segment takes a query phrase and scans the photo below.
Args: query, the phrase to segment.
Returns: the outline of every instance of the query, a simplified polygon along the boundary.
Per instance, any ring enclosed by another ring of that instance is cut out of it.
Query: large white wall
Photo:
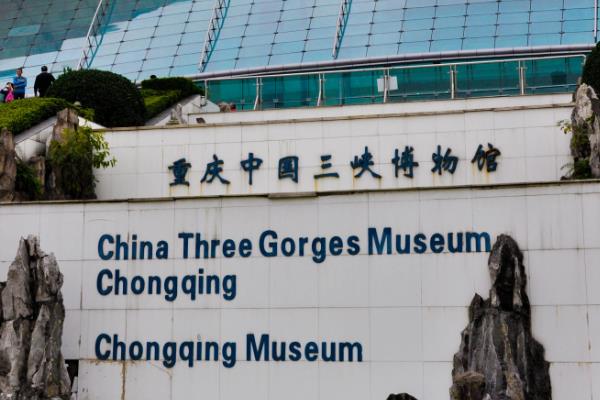
[[[424,191],[397,191],[291,199],[237,198],[15,205],[0,205],[0,275],[4,277],[21,235],[40,234],[42,249],[55,252],[65,277],[63,292],[67,312],[63,348],[66,359],[80,358],[80,400],[213,398],[217,399],[384,399],[392,392],[408,392],[423,400],[447,399],[451,380],[451,360],[460,343],[460,333],[467,323],[467,307],[475,292],[487,297],[489,285],[485,253],[398,255],[365,255],[366,228],[391,226],[397,233],[486,231],[495,236],[504,232],[515,237],[524,252],[535,337],[545,346],[555,400],[599,400],[600,394],[600,183],[558,183],[549,185],[480,189],[443,189]],[[94,355],[94,341],[100,332],[115,333],[128,340],[195,340],[198,335],[217,340],[241,340],[247,332],[267,332],[283,340],[358,340],[364,345],[365,359],[363,363],[241,362],[229,370],[217,362],[200,363],[191,368],[180,362],[170,370],[155,362],[99,362]],[[200,232],[210,238],[250,238],[254,243],[266,228],[291,236],[359,235],[362,245],[361,255],[332,257],[317,265],[307,257],[265,258],[254,252],[252,257],[208,260],[181,260],[177,232],[185,231]],[[217,274],[236,273],[238,281],[238,295],[231,303],[214,296],[193,301],[182,298],[170,303],[151,295],[99,296],[95,286],[100,269],[119,267],[129,275],[162,275],[193,273],[200,265]],[[169,260],[135,261],[101,261],[96,250],[99,237],[102,233],[137,235],[143,240],[167,240],[172,247]]]
[[[107,132],[106,138],[117,161],[116,167],[97,171],[98,183],[97,192],[99,199],[114,199],[259,194],[278,194],[406,188],[424,188],[450,186],[557,181],[569,171],[560,169],[570,162],[569,137],[560,131],[557,123],[570,117],[572,108],[570,95],[548,95],[397,104],[206,114],[207,125],[155,128],[123,129]],[[401,153],[406,146],[412,146],[418,167],[414,169],[415,178],[395,177],[391,161],[397,148]],[[503,153],[498,159],[498,169],[494,172],[479,171],[471,161],[480,143],[486,148],[489,142]],[[449,146],[459,159],[456,172],[439,175],[431,172],[433,155],[438,144],[443,154]],[[363,153],[366,145],[374,158],[373,170],[382,175],[382,180],[366,175],[358,180],[349,162]],[[200,183],[214,153],[224,161],[222,176],[231,181],[231,185]],[[278,180],[278,159],[291,155],[299,156],[299,180],[297,184],[288,179]],[[174,178],[168,167],[182,157],[192,164],[187,176],[190,186],[169,186]],[[253,186],[248,185],[248,173],[243,171],[240,164],[252,152],[264,161],[262,167],[253,173]],[[322,171],[320,156],[331,154],[332,170]],[[313,175],[332,171],[339,173],[340,177],[315,180]]]

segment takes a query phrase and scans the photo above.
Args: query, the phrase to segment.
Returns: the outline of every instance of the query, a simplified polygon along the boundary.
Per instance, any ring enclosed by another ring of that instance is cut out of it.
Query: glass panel
[[[369,43],[371,46],[376,45],[385,44],[389,44],[393,43],[397,45],[399,38],[399,34],[388,33],[386,34],[381,34],[373,35],[370,37],[370,41]]]
[[[559,33],[555,34],[546,34],[534,35],[530,35],[529,40],[529,46],[533,46],[552,45],[556,43],[559,43],[561,39],[561,35]]]
[[[318,75],[307,75],[266,78],[262,78],[262,100],[261,109],[280,108],[286,108],[306,106],[316,106],[318,98],[319,88],[319,82]]]
[[[413,100],[434,99],[447,99],[451,97],[449,67],[445,66],[441,67],[412,68],[410,69],[390,69],[390,77],[397,78],[398,90],[389,91],[389,101],[396,102],[400,102]]]
[[[526,35],[529,30],[529,24],[501,24],[497,26],[497,30],[496,32],[498,36],[522,35]]]
[[[575,58],[543,59],[523,62],[526,69],[526,93],[532,94],[566,92],[571,92],[575,90],[578,79],[582,71],[582,58]]]
[[[500,36],[496,38],[495,46],[498,48],[509,47],[507,48],[518,47],[526,47],[528,43],[528,38],[525,34],[521,36]]]
[[[534,23],[530,24],[530,34],[559,33],[561,32],[561,22],[543,22],[541,23]]]
[[[452,28],[440,29],[436,29],[433,31],[432,40],[449,39],[458,39],[463,37],[463,33],[464,29],[462,27],[460,28]]]
[[[306,51],[303,56],[302,61],[303,63],[312,62],[323,60],[329,58],[331,58],[331,49],[326,49],[328,50]]]
[[[588,20],[565,21],[563,24],[563,32],[592,32],[594,27],[594,22],[593,18]],[[587,42],[593,42],[593,39],[590,38]]]
[[[255,57],[241,58],[237,61],[235,69],[243,69],[247,68],[260,67],[268,64],[269,58],[268,54],[263,56]]]
[[[399,54],[406,54],[415,53],[428,52],[430,47],[430,41],[424,41],[422,42],[400,43],[399,50]]]
[[[593,43],[594,39],[593,38],[593,32],[586,32],[584,33],[563,33],[562,38],[561,44],[578,44]]]
[[[435,22],[434,24],[435,28],[439,28],[460,27],[464,27],[465,23],[465,19],[464,15],[459,17],[448,17],[436,18]]]
[[[377,45],[368,47],[367,54],[368,57],[373,57],[384,56],[392,54],[397,54],[398,46],[398,44],[384,44],[382,45]]]
[[[530,21],[533,22],[544,22],[557,21],[561,21],[562,17],[562,10],[557,10],[555,11],[550,11],[532,12],[530,17]]]
[[[254,104],[256,97],[256,79],[241,79],[239,80],[232,80],[212,81],[208,82],[208,97],[216,104],[223,102],[236,104],[236,108],[240,110],[251,110],[254,108]]]
[[[456,97],[461,98],[489,96],[498,96],[519,94],[519,77],[518,62],[505,62],[465,65],[456,65]]]
[[[496,25],[489,25],[485,26],[471,26],[465,28],[464,37],[480,37],[491,36],[495,35],[496,31]],[[493,42],[492,45],[493,47]]]
[[[420,31],[411,31],[403,32],[401,37],[401,41],[404,42],[416,42],[429,40],[431,39],[432,31],[430,30],[422,30]]]
[[[378,91],[377,80],[383,78],[383,70],[376,70],[374,71],[364,71],[337,73],[326,74],[324,85],[324,105],[339,105],[362,104],[379,103],[383,102],[383,93]]]
[[[452,51],[461,50],[462,43],[462,39],[446,39],[448,40],[443,40],[431,41],[430,52],[437,52]]]
[[[272,65],[277,65],[294,64],[302,62],[303,52],[299,52],[297,53],[275,54],[270,57],[269,64]]]

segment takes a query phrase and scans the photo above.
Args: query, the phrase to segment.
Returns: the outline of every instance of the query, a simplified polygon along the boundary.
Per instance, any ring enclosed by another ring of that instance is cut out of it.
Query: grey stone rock
[[[469,308],[469,323],[463,332],[459,352],[455,354],[453,362],[453,385],[450,392],[452,400],[551,400],[551,384],[549,374],[549,364],[544,360],[544,347],[534,339],[531,332],[531,317],[530,306],[526,290],[526,277],[522,254],[517,244],[510,236],[500,235],[493,247],[487,263],[492,283],[489,299],[485,300],[476,294]],[[482,378],[484,387],[480,387]]]
[[[77,112],[72,109],[65,109],[57,113],[57,120],[53,128],[53,133],[48,138],[46,144],[46,153],[47,161],[51,161],[49,158],[49,152],[51,144],[54,141],[62,142],[63,138],[63,133],[65,129],[78,130],[79,124],[79,120]],[[45,194],[46,199],[51,200],[63,200],[68,198],[62,191],[59,184],[62,176],[60,169],[52,168],[50,162],[46,162],[45,167],[45,172],[46,174],[44,182]]]
[[[26,239],[21,239],[15,259],[9,268],[8,279],[5,285],[0,285],[2,305],[2,318],[0,326],[0,399],[31,400],[68,399],[70,395],[70,382],[61,350],[63,325],[65,313],[61,291],[63,277],[59,270],[55,257],[51,254],[45,254],[40,248],[37,237],[30,236]]]
[[[170,115],[170,119],[167,123],[168,126],[173,125],[179,125],[184,123],[185,122],[183,116],[183,109],[182,105],[178,103],[171,110]]]
[[[16,163],[16,154],[13,134],[5,128],[3,128],[0,133],[0,202],[5,201],[12,201],[14,198],[15,185],[17,168]]]
[[[77,130],[79,125],[79,120],[78,115],[76,111],[72,109],[67,108],[57,113],[57,120],[53,128],[53,132],[50,140],[62,141],[62,134],[65,129]],[[49,145],[47,147],[49,150]]]
[[[402,393],[400,394],[390,394],[387,399],[388,400],[417,400],[416,398],[406,393]]]
[[[571,151],[572,155],[575,160],[586,158],[589,156],[589,160],[592,176],[595,178],[600,178],[600,102],[593,88],[585,84],[581,84],[574,95],[575,106],[572,112],[571,119],[571,124],[573,128],[585,133],[588,137],[590,143],[589,148],[583,149],[571,146]]]
[[[43,188],[45,185],[46,165],[46,161],[45,157],[41,156],[34,156],[28,160],[29,167],[31,166],[35,173],[35,175]]]
[[[486,387],[484,375],[476,372],[466,372],[456,376],[454,380],[454,384],[451,390],[451,399],[472,400],[485,400],[489,399],[489,395],[486,395],[485,390]]]

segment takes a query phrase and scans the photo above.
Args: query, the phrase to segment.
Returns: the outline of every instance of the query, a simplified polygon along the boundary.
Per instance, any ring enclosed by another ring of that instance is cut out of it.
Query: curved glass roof
[[[343,28],[336,59],[360,59],[408,54],[481,49],[495,49],[552,45],[592,44],[596,42],[594,0],[269,0],[111,0],[95,38],[99,44],[91,50],[90,67],[114,71],[137,81],[151,76],[191,76],[202,72],[201,58],[206,46],[208,63],[203,67],[206,72],[328,61],[334,60],[333,48],[339,28]],[[25,74],[32,82],[41,65],[47,65],[57,75],[66,67],[76,67],[83,50],[87,33],[99,0],[14,0],[0,2],[0,79],[7,80],[18,66],[26,66]],[[213,35],[206,35],[213,15],[223,15],[212,23],[216,28]],[[340,17],[341,4],[346,1],[348,13]],[[215,14],[215,4],[221,4],[220,13]],[[206,42],[209,37],[215,38],[209,47]]]

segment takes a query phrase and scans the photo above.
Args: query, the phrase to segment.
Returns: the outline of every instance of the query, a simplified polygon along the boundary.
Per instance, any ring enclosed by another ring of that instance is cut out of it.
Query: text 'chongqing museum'
[[[240,400],[600,400],[600,97],[599,0],[0,0],[0,400]]]

